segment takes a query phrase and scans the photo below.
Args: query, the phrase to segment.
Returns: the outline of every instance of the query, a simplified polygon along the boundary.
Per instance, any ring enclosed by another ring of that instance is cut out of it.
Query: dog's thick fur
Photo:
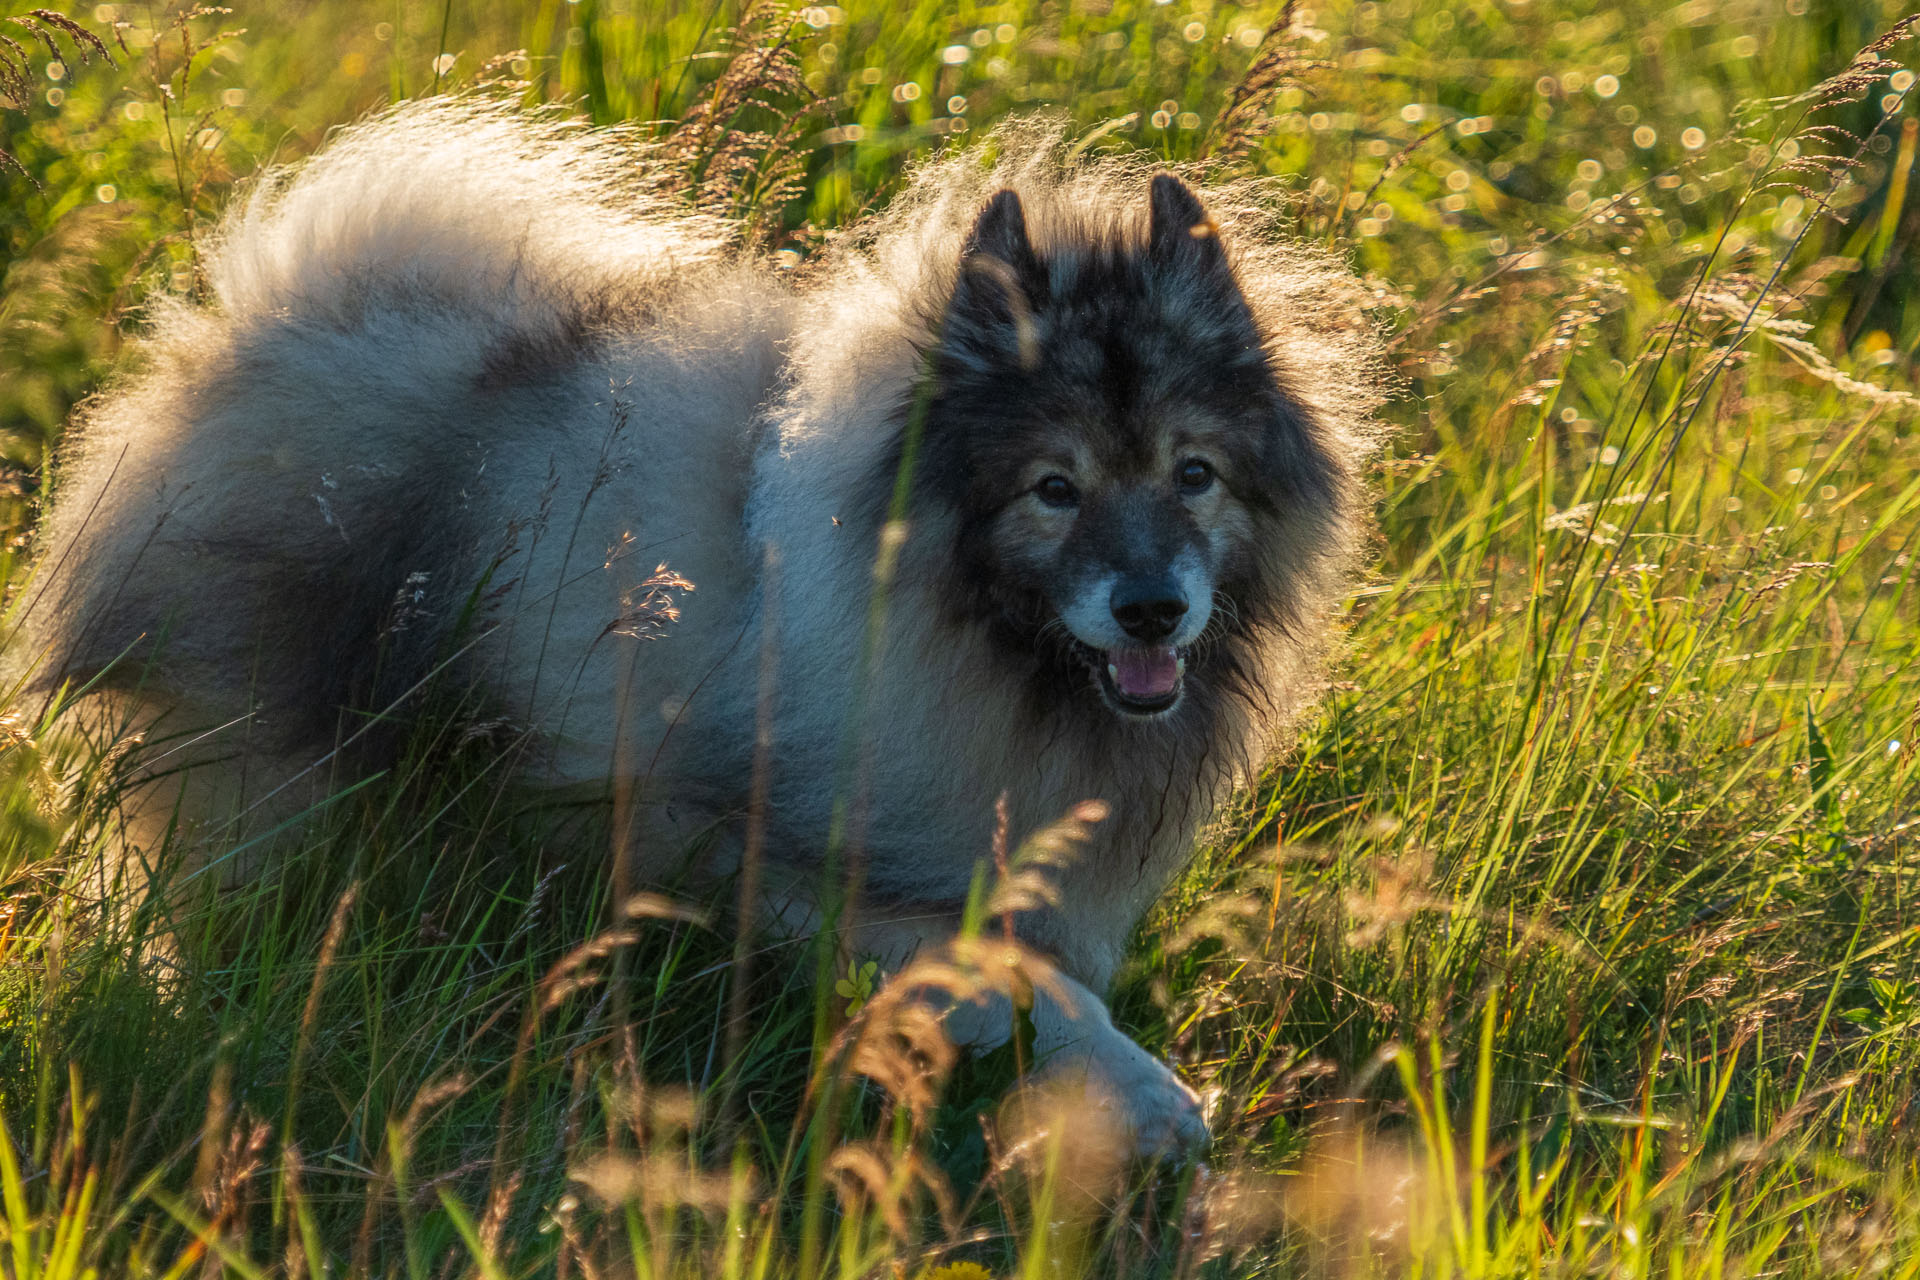
[[[533,736],[529,785],[591,789],[642,777],[644,871],[717,830],[711,869],[729,871],[752,768],[764,635],[774,630],[769,915],[804,929],[836,795],[855,788],[867,945],[895,957],[953,930],[1005,794],[1015,839],[1091,798],[1111,809],[1080,857],[1059,871],[1058,904],[1024,913],[1018,933],[1061,972],[1035,1009],[1042,1055],[1103,1085],[1141,1151],[1169,1150],[1205,1134],[1192,1093],[1112,1027],[1099,1001],[1129,933],[1233,789],[1267,760],[1316,684],[1327,618],[1351,569],[1366,516],[1358,470],[1377,437],[1378,353],[1353,281],[1333,262],[1280,238],[1257,187],[1194,191],[1137,160],[1071,158],[1053,130],[1027,124],[926,166],[887,211],[851,228],[798,274],[730,246],[729,229],[649,198],[631,140],[468,101],[415,104],[342,134],[305,166],[266,177],[228,217],[205,258],[212,305],[161,304],[134,373],[88,408],[59,472],[15,646],[50,680],[95,680],[93,700],[172,734],[225,726],[191,748],[203,814],[271,797],[277,814],[314,800],[311,765],[343,741],[372,742],[348,711],[399,707],[432,671]],[[884,542],[898,559],[869,673],[862,675],[875,561]],[[981,1005],[950,1020],[962,1041],[1005,1039],[1007,1010]],[[904,463],[907,521],[887,520]]]

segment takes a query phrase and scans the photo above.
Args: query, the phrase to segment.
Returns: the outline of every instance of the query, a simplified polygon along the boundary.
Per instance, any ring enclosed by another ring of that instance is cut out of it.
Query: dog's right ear
[[[1006,188],[992,197],[979,215],[964,244],[953,296],[946,318],[946,346],[955,353],[981,358],[1014,359],[1027,368],[1037,359],[1034,314],[1044,300],[1047,278],[1029,237],[1023,206],[1016,192]]]
[[[1005,188],[992,197],[979,215],[963,249],[963,260],[984,254],[998,259],[1018,271],[1036,262],[1028,233],[1023,206],[1016,192]]]
[[[1190,187],[1172,174],[1162,172],[1152,179],[1149,196],[1150,214],[1149,244],[1152,255],[1163,262],[1183,265],[1204,273],[1224,272],[1226,259],[1220,244],[1218,229],[1199,198]]]

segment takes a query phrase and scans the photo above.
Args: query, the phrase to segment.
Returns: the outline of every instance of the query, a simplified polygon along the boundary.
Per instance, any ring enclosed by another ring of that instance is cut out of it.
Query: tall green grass
[[[610,921],[597,820],[513,813],[489,752],[431,740],[305,827],[286,874],[224,896],[186,882],[130,908],[90,860],[119,764],[53,723],[13,721],[1,757],[0,1272],[12,1276],[493,1275],[1000,1275],[1920,1275],[1915,1148],[1917,631],[1913,285],[1915,125],[1898,41],[1854,61],[1900,14],[1871,4],[1343,4],[1282,12],[1272,4],[1073,2],[819,6],[791,27],[720,4],[558,3],[79,12],[96,29],[124,20],[113,68],[33,54],[36,98],[0,116],[0,143],[30,175],[0,174],[0,436],[13,467],[12,528],[29,538],[31,493],[71,404],[106,375],[149,290],[194,291],[194,248],[232,182],[392,98],[501,78],[605,121],[676,119],[718,98],[735,27],[787,40],[819,105],[792,137],[799,189],[761,215],[772,246],[795,254],[888,193],[915,156],[974,139],[1011,111],[1061,109],[1096,147],[1148,147],[1178,162],[1218,153],[1296,187],[1299,233],[1340,247],[1371,280],[1405,387],[1398,447],[1379,472],[1380,556],[1345,620],[1347,653],[1322,713],[1142,930],[1116,1006],[1209,1097],[1217,1147],[1199,1167],[1129,1172],[1068,1144],[1023,1158],[994,1114],[1013,1062],[960,1063],[935,1104],[906,1057],[871,1063],[888,1085],[849,1084],[866,992],[857,968],[838,992],[787,985],[803,953],[773,942],[750,954],[752,1024],[728,1036],[736,951],[718,902]],[[1249,82],[1272,88],[1257,138],[1214,127]],[[788,93],[738,124],[771,131],[804,95]],[[813,1051],[816,1014],[843,1038]]]

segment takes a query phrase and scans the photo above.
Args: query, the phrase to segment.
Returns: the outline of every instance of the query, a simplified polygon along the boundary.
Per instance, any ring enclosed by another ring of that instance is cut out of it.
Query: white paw
[[[1058,1123],[1075,1130],[1074,1142],[1093,1141],[1109,1144],[1130,1160],[1177,1160],[1200,1151],[1210,1140],[1200,1096],[1176,1076],[1169,1066],[1114,1029],[1108,1028],[1093,1038],[1061,1047],[1042,1061],[1030,1079],[1028,1086],[1049,1099]]]

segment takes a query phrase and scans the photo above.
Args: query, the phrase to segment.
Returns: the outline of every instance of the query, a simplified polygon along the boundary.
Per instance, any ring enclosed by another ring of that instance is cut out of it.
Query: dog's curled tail
[[[226,218],[205,259],[206,276],[216,303],[232,323],[289,314],[307,323],[351,327],[363,322],[370,308],[482,309],[519,328],[553,319],[610,289],[622,289],[718,256],[729,234],[723,223],[664,208],[641,141],[628,130],[597,130],[561,114],[531,115],[512,105],[471,98],[438,98],[406,104],[378,120],[346,129],[303,166],[269,172]]]

